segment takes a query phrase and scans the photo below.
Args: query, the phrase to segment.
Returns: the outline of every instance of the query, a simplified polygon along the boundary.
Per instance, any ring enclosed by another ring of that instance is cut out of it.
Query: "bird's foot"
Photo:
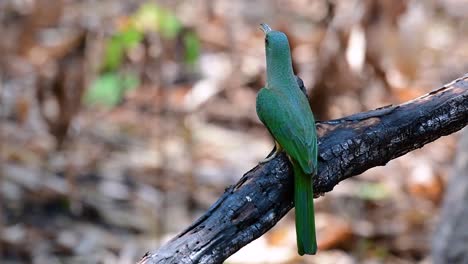
[[[274,159],[277,155],[282,149],[280,145],[276,142],[275,141],[275,145],[273,149],[264,160],[263,160],[258,163],[262,164],[266,163]]]
[[[277,156],[277,152],[275,151],[273,152],[263,160],[258,163],[263,164],[268,162],[272,160]]]

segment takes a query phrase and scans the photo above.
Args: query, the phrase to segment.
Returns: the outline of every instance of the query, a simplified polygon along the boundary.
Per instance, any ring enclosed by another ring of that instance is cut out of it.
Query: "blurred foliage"
[[[121,100],[124,94],[128,91],[136,88],[139,84],[139,79],[135,75],[129,74],[122,74],[115,72],[108,72],[99,76],[91,85],[88,89],[85,95],[84,100],[86,104],[91,105],[99,104],[110,107],[117,105]]]
[[[134,47],[140,43],[144,39],[144,34],[140,31],[132,27],[126,29],[118,32],[109,39],[106,44],[105,53],[104,64],[103,68],[107,71],[114,71],[118,69],[122,65],[124,58],[125,54],[130,48]]]
[[[164,38],[168,39],[172,39],[176,37],[182,29],[182,25],[178,18],[173,14],[169,11],[153,3],[146,3],[141,6],[130,19],[130,23],[136,28],[141,31],[150,31],[159,32]]]
[[[185,34],[183,38],[185,47],[185,62],[192,65],[195,64],[199,56],[200,50],[200,43],[197,35],[193,32],[190,31]]]
[[[184,62],[188,65],[193,65],[197,62],[200,52],[200,42],[196,33],[190,30],[184,31],[182,24],[178,18],[171,12],[153,3],[146,3],[141,6],[106,42],[103,66],[103,73],[94,80],[84,97],[86,104],[101,104],[107,106],[114,106],[120,102],[126,91],[130,90],[137,87],[139,83],[138,79],[134,76],[130,74],[123,74],[119,73],[119,68],[123,65],[127,52],[139,45],[143,43],[146,34],[153,32],[159,33],[162,39],[173,40],[180,35],[184,49]]]

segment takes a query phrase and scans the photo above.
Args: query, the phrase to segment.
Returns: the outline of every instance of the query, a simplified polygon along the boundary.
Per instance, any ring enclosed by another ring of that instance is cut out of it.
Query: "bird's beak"
[[[263,23],[261,23],[260,26],[261,30],[266,34],[267,34],[271,31],[273,30],[268,26],[270,25]]]

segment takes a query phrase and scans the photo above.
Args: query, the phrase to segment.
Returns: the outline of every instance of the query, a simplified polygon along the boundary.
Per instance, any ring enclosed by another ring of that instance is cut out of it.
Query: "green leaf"
[[[142,31],[158,31],[159,27],[161,13],[161,9],[156,5],[152,3],[147,3],[140,6],[139,8],[132,17],[132,20],[135,25],[135,27]]]
[[[105,50],[104,65],[103,64],[104,69],[109,70],[114,70],[119,67],[122,63],[124,55],[125,50],[120,40],[115,38],[112,38],[107,41]]]
[[[160,32],[163,38],[171,39],[177,36],[182,29],[182,25],[180,21],[174,14],[167,10],[162,8],[155,4],[151,3],[142,4],[132,17],[132,20],[136,28],[142,31],[153,31]]]
[[[133,47],[142,41],[143,37],[143,33],[132,27],[128,27],[125,31],[120,32],[119,36],[118,34],[117,36],[119,40],[125,48],[129,48]]]
[[[128,74],[122,76],[115,72],[109,72],[100,76],[94,81],[86,92],[84,96],[84,102],[88,105],[101,105],[109,107],[112,107],[118,104],[122,99],[126,91],[133,89],[139,85],[139,81],[134,75]]]
[[[159,21],[159,28],[162,36],[166,38],[171,39],[175,38],[182,28],[182,25],[178,18],[174,15],[168,11],[162,9],[161,14]]]
[[[94,105],[98,104],[108,106],[114,106],[120,101],[121,97],[120,82],[118,74],[113,72],[111,73],[107,73],[100,76],[92,83],[90,87],[86,92],[84,100],[86,104],[90,105]]]
[[[188,64],[194,64],[197,60],[199,56],[200,52],[200,42],[195,32],[190,31],[185,34],[183,38],[185,49],[185,62]]]
[[[106,42],[104,64],[104,69],[108,71],[114,71],[122,64],[126,50],[136,45],[141,42],[143,38],[143,34],[134,28],[129,28],[124,31],[119,32],[113,36]]]

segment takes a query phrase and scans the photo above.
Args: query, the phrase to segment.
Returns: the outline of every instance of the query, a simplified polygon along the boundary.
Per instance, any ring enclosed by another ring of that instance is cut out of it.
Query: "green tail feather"
[[[309,254],[313,255],[317,252],[317,248],[315,228],[314,211],[313,197],[312,176],[304,173],[298,163],[293,162],[294,178],[295,186],[294,195],[296,226],[297,246],[299,255]]]

